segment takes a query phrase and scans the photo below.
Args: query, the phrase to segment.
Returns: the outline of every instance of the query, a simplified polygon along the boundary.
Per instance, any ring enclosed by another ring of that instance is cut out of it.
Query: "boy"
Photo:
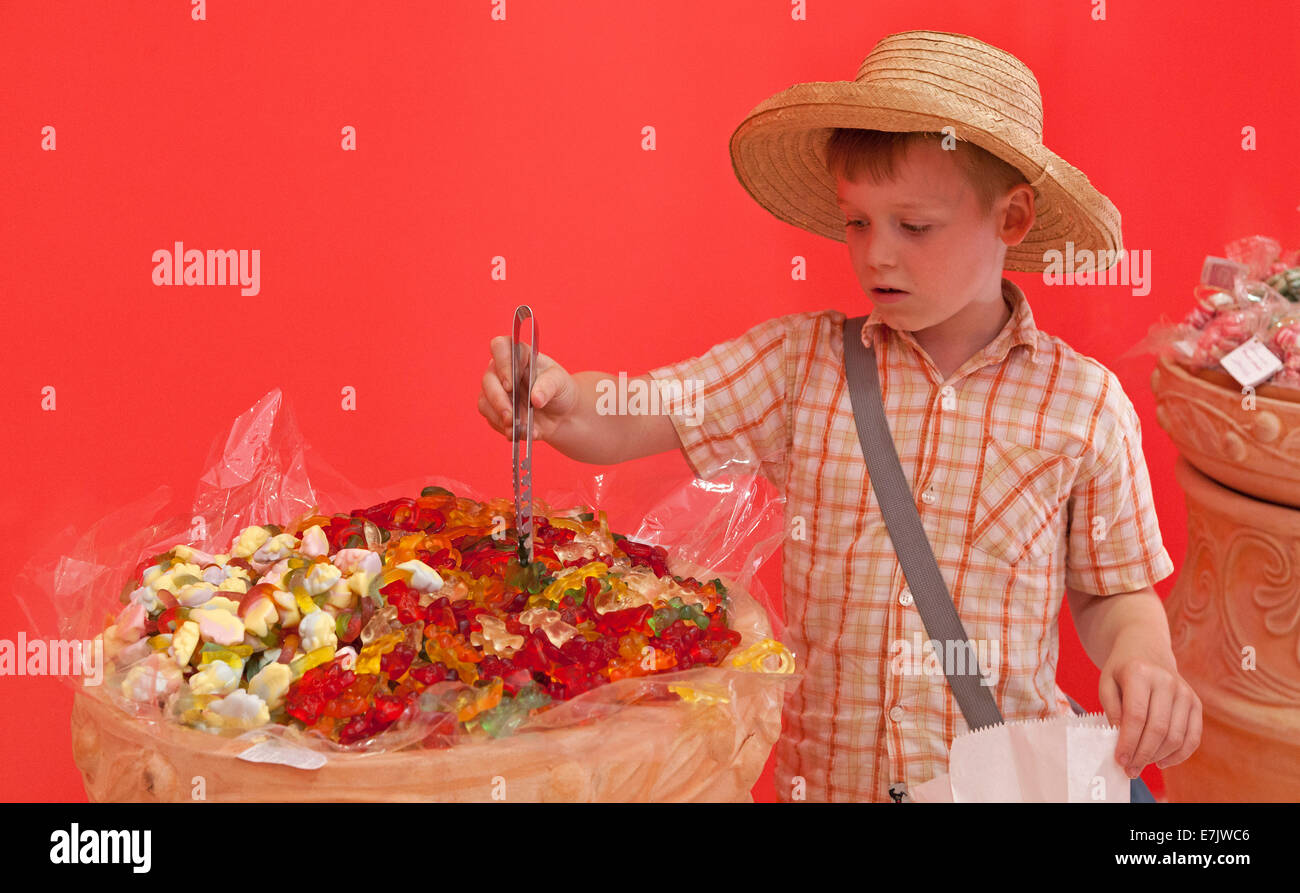
[[[1120,250],[1119,214],[1082,174],[1042,146],[1038,83],[1020,60],[970,37],[934,32],[903,32],[878,42],[853,82],[798,84],[759,105],[732,134],[732,160],[742,185],[770,212],[807,230],[846,242],[855,273],[875,305],[860,336],[875,352],[886,418],[941,572],[1006,721],[1072,712],[1055,679],[1062,589],[1066,590],[1080,639],[1101,672],[1099,700],[1120,734],[1116,757],[1133,778],[1152,760],[1162,767],[1184,761],[1200,743],[1201,702],[1177,672],[1164,611],[1151,585],[1174,570],[1158,532],[1136,412],[1112,372],[1036,328],[1024,294],[1001,271],[1044,269],[1044,252],[1070,241],[1097,251]],[[580,461],[607,465],[680,447],[696,475],[708,480],[733,458],[754,460],[786,497],[787,523],[802,518],[808,534],[783,542],[786,641],[799,659],[802,680],[787,702],[774,782],[781,799],[885,801],[946,770],[949,745],[967,727],[942,673],[921,673],[899,655],[926,636],[871,489],[844,377],[842,311],[821,311],[771,319],[698,357],[648,372],[649,380],[703,380],[700,425],[676,416],[599,416],[595,410],[597,371],[571,375],[543,353],[532,396],[536,437]],[[498,336],[478,407],[494,428],[509,436],[509,342]]]

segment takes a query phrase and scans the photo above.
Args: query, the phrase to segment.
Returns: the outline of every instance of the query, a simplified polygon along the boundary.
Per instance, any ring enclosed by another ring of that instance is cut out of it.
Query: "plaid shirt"
[[[875,349],[886,416],[936,559],[1005,720],[1072,712],[1055,679],[1059,642],[1057,622],[1065,587],[1101,595],[1140,590],[1174,572],[1157,524],[1137,414],[1114,373],[1037,328],[1021,288],[1003,278],[1003,296],[1013,314],[1000,334],[945,381],[910,332],[891,329],[873,312],[863,329],[863,342]],[[781,799],[887,801],[891,783],[918,784],[946,771],[950,742],[967,728],[916,610],[877,505],[857,434],[843,364],[842,311],[796,313],[767,321],[695,358],[650,371],[652,378],[702,381],[698,419],[673,416],[684,455],[698,477],[708,480],[735,458],[755,462],[786,498],[783,554],[785,642],[793,649],[802,678],[786,701],[774,783]]]

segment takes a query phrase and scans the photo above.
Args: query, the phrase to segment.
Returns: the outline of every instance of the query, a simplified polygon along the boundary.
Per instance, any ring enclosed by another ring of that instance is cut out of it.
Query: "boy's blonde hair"
[[[832,176],[841,175],[847,180],[856,182],[864,169],[874,179],[894,179],[895,163],[912,144],[921,141],[941,141],[946,134],[935,132],[898,132],[845,128],[835,128],[827,144],[827,169]],[[990,214],[994,202],[1015,185],[1030,182],[1018,169],[973,143],[958,140],[954,150],[957,163],[976,193],[978,203],[984,216]]]

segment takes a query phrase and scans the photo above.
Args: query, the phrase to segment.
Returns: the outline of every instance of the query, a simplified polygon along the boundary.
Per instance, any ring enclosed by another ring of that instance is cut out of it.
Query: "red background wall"
[[[1045,288],[1037,276],[1012,274],[1026,290],[1039,325],[1116,370],[1139,411],[1166,548],[1182,563],[1185,523],[1170,441],[1154,420],[1149,357],[1121,358],[1160,316],[1182,317],[1203,256],[1256,231],[1297,246],[1298,57],[1277,40],[1300,27],[1296,3],[1110,2],[1100,23],[1087,2],[810,1],[806,21],[794,21],[784,0],[509,2],[504,23],[482,2],[385,3],[209,1],[205,21],[192,21],[189,3],[0,2],[0,153],[4,170],[0,222],[0,297],[3,301],[2,451],[9,482],[0,498],[6,593],[19,566],[71,522],[80,527],[166,483],[184,512],[213,439],[272,386],[285,389],[309,442],[357,484],[371,488],[432,474],[457,477],[487,492],[509,495],[509,445],[476,414],[489,337],[507,332],[514,305],[529,302],[538,315],[543,350],[571,370],[641,371],[697,353],[775,315],[827,307],[868,311],[842,246],[779,222],[757,207],[734,179],[726,147],[730,132],[758,101],[798,81],[851,79],[874,42],[892,31],[923,28],[967,33],[1017,54],[1035,71],[1044,94],[1046,144],[1082,170],[1123,212],[1125,247],[1152,251],[1153,291],[1136,299],[1128,287]],[[0,798],[72,801],[84,797],[69,747],[69,691],[53,679],[0,678]],[[151,253],[180,239],[189,247],[262,250],[261,295],[242,299],[234,287],[154,287]],[[1060,680],[1086,707],[1097,709],[1096,674],[1063,616]],[[585,470],[542,444],[535,474],[542,491]],[[0,598],[0,639],[31,631],[24,613]],[[673,453],[636,462],[635,473],[682,475],[685,464]],[[790,281],[790,257],[808,258],[809,281]],[[770,591],[779,591],[779,555],[762,572]],[[356,127],[358,152],[339,150],[344,125]],[[43,126],[57,127],[57,152],[40,150]],[[657,151],[640,149],[643,125],[658,129]],[[1258,129],[1258,150],[1242,151],[1242,126]],[[493,256],[507,258],[507,281],[490,278]],[[41,389],[57,388],[57,410],[41,410]],[[341,410],[344,386],[358,391],[356,412]],[[1160,791],[1158,769],[1144,775]]]

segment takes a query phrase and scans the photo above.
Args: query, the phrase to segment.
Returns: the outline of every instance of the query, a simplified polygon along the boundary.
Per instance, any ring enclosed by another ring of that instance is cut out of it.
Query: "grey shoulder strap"
[[[965,658],[958,674],[945,658],[945,674],[968,727],[973,730],[1002,722],[1002,717],[988,686],[982,684],[975,650],[965,632],[932,551],[885,418],[874,351],[863,344],[861,334],[866,317],[845,319],[843,335],[846,374],[857,430],[873,488],[905,578],[928,635],[943,657],[961,650]],[[948,648],[948,642],[961,643]]]

